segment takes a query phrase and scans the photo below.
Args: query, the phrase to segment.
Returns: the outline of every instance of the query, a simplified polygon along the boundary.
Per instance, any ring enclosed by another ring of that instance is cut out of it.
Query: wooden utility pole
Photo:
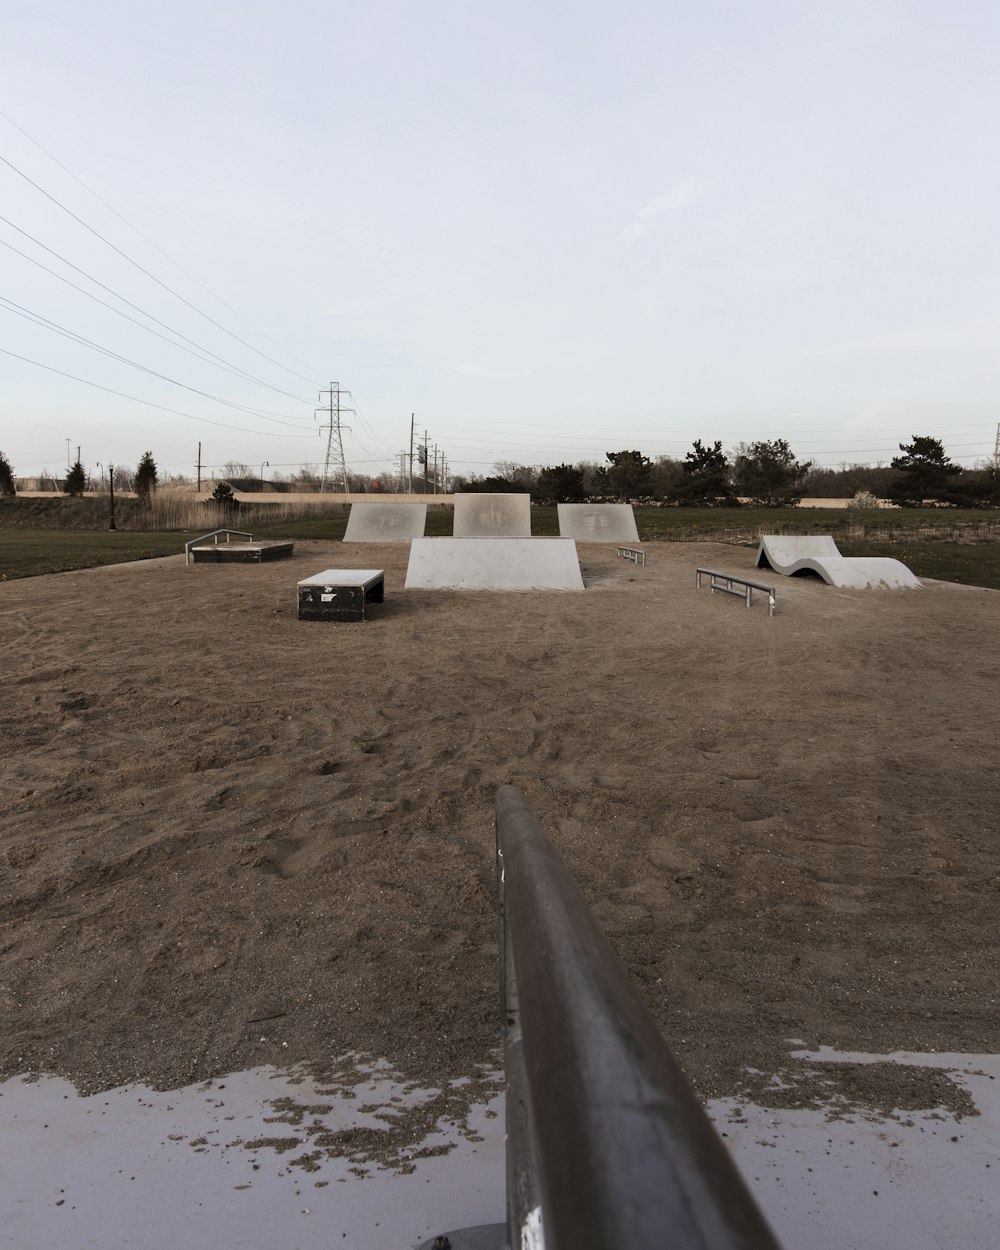
[[[197,490],[200,494],[201,487],[202,461],[202,444],[199,440],[198,447],[196,468],[197,476]]]

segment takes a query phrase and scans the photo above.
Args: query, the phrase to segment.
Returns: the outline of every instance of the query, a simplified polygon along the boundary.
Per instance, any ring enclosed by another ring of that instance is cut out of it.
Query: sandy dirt
[[[407,546],[297,542],[293,559],[260,566],[186,566],[178,559],[29,579],[0,585],[0,1076],[30,1071],[64,1074],[88,1092],[139,1079],[163,1089],[263,1063],[307,1063],[321,1072],[347,1053],[384,1057],[414,1083],[437,1087],[496,1062],[498,1038],[492,799],[499,783],[515,782],[535,806],[685,1069],[703,1096],[740,1092],[801,1103],[842,1094],[876,1107],[937,1105],[942,1078],[913,1069],[799,1071],[792,1090],[765,1090],[795,1042],[854,1050],[1000,1051],[996,741],[1000,735],[1000,593],[933,582],[918,591],[838,591],[815,580],[778,578],[778,614],[693,587],[696,564],[752,575],[753,551],[713,544],[649,544],[645,570],[618,558],[613,547],[580,544],[585,593],[403,592]],[[329,566],[386,568],[386,600],[360,625],[298,622],[295,582]]]

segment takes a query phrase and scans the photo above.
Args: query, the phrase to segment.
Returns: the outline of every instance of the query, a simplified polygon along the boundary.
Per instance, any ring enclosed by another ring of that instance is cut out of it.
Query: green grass
[[[164,532],[60,530],[20,527],[15,529],[0,530],[0,581],[168,555],[183,551],[184,541],[196,535]]]
[[[1000,590],[1000,520],[994,512],[922,509],[863,512],[841,509],[695,509],[635,507],[635,514],[641,541],[712,541],[754,547],[764,533],[832,534],[844,555],[892,556],[921,576]],[[213,527],[192,531],[153,531],[7,526],[0,508],[0,580],[4,580],[180,553],[186,540]],[[340,507],[326,516],[267,523],[245,521],[238,516],[230,524],[253,531],[255,537],[340,541],[346,528],[347,511]],[[532,530],[536,536],[558,535],[557,508],[540,507],[532,509]],[[431,507],[427,514],[427,536],[446,536],[452,533],[452,509]]]

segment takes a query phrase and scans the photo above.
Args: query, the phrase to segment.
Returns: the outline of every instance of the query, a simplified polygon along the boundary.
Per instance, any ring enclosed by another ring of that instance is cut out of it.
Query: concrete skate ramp
[[[530,511],[530,495],[526,493],[459,493],[454,496],[454,511],[453,534],[456,538],[526,538],[531,536]]]
[[[557,504],[560,535],[582,541],[617,543],[622,542],[639,542],[632,504]]]
[[[413,539],[404,589],[566,590],[584,590],[575,541],[562,538],[445,538]]]
[[[426,503],[355,502],[351,506],[343,542],[406,542],[424,535],[427,507]]]
[[[815,573],[830,585],[843,588],[920,588],[920,580],[901,562],[891,558],[847,557],[840,554],[832,536],[779,536],[762,536],[756,562],[757,567],[766,567],[785,575]]]

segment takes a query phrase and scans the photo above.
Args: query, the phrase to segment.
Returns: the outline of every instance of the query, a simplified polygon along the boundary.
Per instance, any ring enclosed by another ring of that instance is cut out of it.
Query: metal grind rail
[[[214,539],[214,545],[219,545],[219,536],[225,535],[227,544],[230,540],[230,536],[244,538],[252,542],[254,536],[250,533],[226,528],[216,530],[197,538],[185,542],[185,564],[191,564],[191,548],[210,539]]]
[[[646,553],[639,549],[627,546],[619,546],[617,549],[618,556],[632,561],[638,566],[645,567],[646,561]]]
[[[778,1245],[725,1148],[538,819],[519,790],[507,784],[496,795],[497,841],[507,1094],[508,1246],[523,1250],[778,1250]],[[459,1235],[452,1234],[444,1242],[459,1250]]]
[[[719,591],[745,599],[746,607],[750,607],[752,603],[752,593],[754,589],[767,593],[768,597],[768,615],[773,617],[776,609],[776,591],[774,587],[734,575],[697,567],[696,572],[696,589],[701,589],[702,575],[710,577],[710,592]]]

